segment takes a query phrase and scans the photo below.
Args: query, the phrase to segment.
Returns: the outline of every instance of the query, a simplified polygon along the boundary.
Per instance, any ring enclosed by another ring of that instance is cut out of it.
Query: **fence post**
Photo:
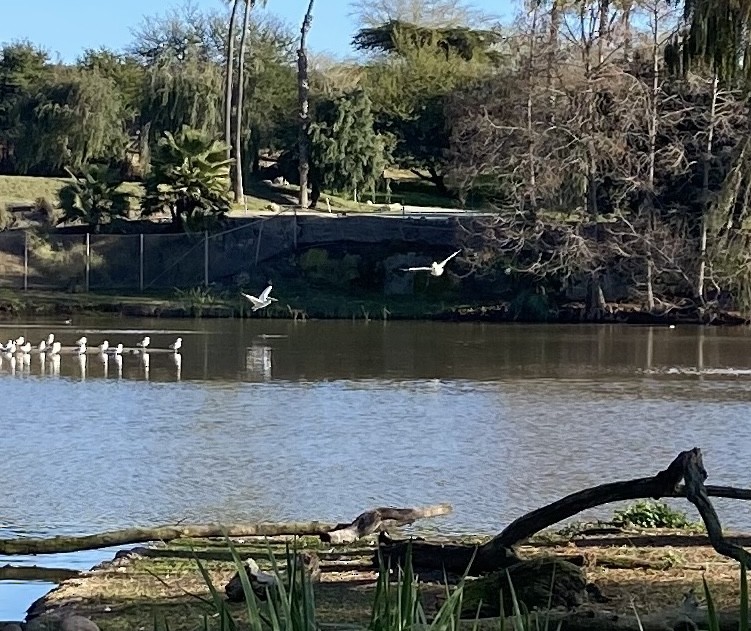
[[[139,257],[140,261],[140,265],[139,284],[140,292],[143,293],[144,289],[144,235],[142,232],[140,235],[140,253]]]
[[[87,293],[90,291],[90,235],[87,231],[86,236],[86,248],[85,271],[85,289]]]
[[[28,291],[28,233],[26,230],[24,233],[24,291]]]
[[[294,246],[294,250],[296,253],[298,246],[298,234],[297,236],[298,229],[297,210],[297,206],[295,206],[294,209],[293,237]]]
[[[208,231],[205,231],[204,236],[204,286],[207,287],[209,286],[209,250],[208,235]]]

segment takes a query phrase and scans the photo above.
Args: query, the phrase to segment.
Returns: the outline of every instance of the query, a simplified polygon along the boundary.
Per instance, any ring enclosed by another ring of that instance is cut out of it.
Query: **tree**
[[[309,146],[310,119],[309,112],[309,93],[310,89],[308,71],[308,61],[306,47],[307,34],[311,26],[314,0],[310,0],[302,24],[297,58],[298,78],[299,112],[298,156],[299,162],[299,206],[304,209],[308,207]]]
[[[350,4],[353,15],[358,23],[366,28],[376,27],[394,20],[398,20],[429,27],[456,25],[478,25],[489,21],[491,17],[466,2],[453,0],[353,0]]]
[[[245,66],[245,59],[249,26],[250,9],[255,5],[255,0],[245,0],[244,15],[240,44],[238,64],[238,76],[236,101],[237,105],[236,114],[235,143],[234,148],[235,154],[234,167],[235,171],[234,186],[234,203],[244,203],[242,148],[242,118],[244,106]]]
[[[224,133],[225,143],[227,147],[227,159],[231,159],[232,136],[231,132],[232,124],[232,105],[233,87],[235,35],[236,27],[237,10],[239,6],[239,0],[233,0],[229,24],[229,30],[227,38],[227,49],[225,67],[225,88],[224,105],[225,109],[224,120]]]
[[[78,221],[95,227],[97,233],[101,225],[108,223],[119,217],[123,218],[127,217],[131,195],[119,189],[123,182],[119,174],[106,165],[89,165],[81,168],[78,176],[69,170],[72,181],[61,188],[58,195],[63,214],[58,223]]]
[[[77,171],[83,166],[94,161],[111,162],[122,162],[127,139],[124,121],[124,105],[122,96],[112,80],[102,76],[98,71],[83,71],[76,69],[62,69],[54,76],[44,80],[34,92],[19,99],[15,107],[16,130],[14,138],[16,167],[20,173],[49,174],[58,173],[66,166]]]
[[[441,194],[448,195],[449,191],[445,181],[445,170],[449,144],[451,121],[445,114],[448,99],[452,94],[465,91],[472,82],[493,70],[491,48],[497,38],[464,28],[440,29],[429,29],[409,24],[388,24],[356,34],[355,41],[362,47],[372,50],[380,49],[387,53],[387,57],[370,62],[362,84],[372,100],[377,130],[392,134],[396,139],[394,159],[399,166],[410,170],[419,177],[435,184]]]
[[[190,229],[207,229],[230,209],[230,166],[233,161],[226,159],[226,147],[199,130],[183,127],[179,133],[174,135],[167,130],[153,152],[151,170],[144,183],[145,193],[142,203],[142,213],[146,216],[164,212],[169,213],[175,226]]]
[[[311,207],[315,207],[322,189],[345,192],[357,200],[360,193],[373,188],[388,163],[391,144],[387,136],[376,133],[370,99],[364,91],[359,90],[317,102],[314,120],[311,124],[311,161],[314,174]]]

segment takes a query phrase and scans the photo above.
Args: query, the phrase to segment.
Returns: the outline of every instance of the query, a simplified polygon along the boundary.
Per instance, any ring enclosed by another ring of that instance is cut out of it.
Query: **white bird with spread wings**
[[[240,292],[246,299],[250,301],[253,306],[252,309],[253,312],[268,306],[273,302],[278,300],[275,298],[271,298],[270,293],[272,290],[272,285],[270,281],[269,284],[263,292],[257,297]]]
[[[453,258],[459,254],[462,250],[458,250],[449,256],[441,262],[434,262],[429,266],[402,268],[402,271],[416,272],[417,271],[429,271],[432,276],[441,276],[444,272],[446,264]]]

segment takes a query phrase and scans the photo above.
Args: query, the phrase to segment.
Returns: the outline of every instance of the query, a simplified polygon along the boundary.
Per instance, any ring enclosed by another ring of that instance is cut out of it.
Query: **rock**
[[[586,582],[581,569],[570,563],[554,559],[541,559],[520,562],[508,568],[508,574],[519,604],[524,604],[529,612],[536,608],[545,610],[550,602],[551,607],[573,608],[586,600]],[[513,604],[505,569],[467,583],[462,608],[465,615],[473,616],[477,614],[478,605],[482,602],[480,609],[482,617],[494,617],[500,615],[501,610],[505,612],[513,611]],[[504,603],[501,608],[501,597]]]
[[[252,590],[259,600],[267,600],[267,590],[273,589],[277,581],[276,576],[261,571],[254,559],[248,558],[245,565],[245,570],[249,579]],[[317,582],[320,578],[320,560],[315,552],[303,552],[298,555],[298,563],[302,563],[302,567],[312,582]],[[245,597],[240,574],[238,571],[224,588],[227,599],[231,602],[243,602]]]
[[[82,616],[74,615],[65,618],[62,622],[60,629],[62,631],[100,631],[98,625],[89,619]]]
[[[271,211],[274,212],[281,212],[282,209],[280,205],[276,203],[272,202],[273,203],[269,203],[266,207],[266,209]]]

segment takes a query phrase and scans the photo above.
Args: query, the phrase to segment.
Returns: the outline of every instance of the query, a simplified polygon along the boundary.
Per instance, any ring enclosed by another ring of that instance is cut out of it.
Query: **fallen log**
[[[396,525],[405,525],[417,519],[445,514],[451,511],[451,506],[443,505],[412,509],[379,508],[363,513],[348,525],[332,525],[317,521],[297,523],[256,523],[221,525],[217,524],[201,525],[165,525],[148,528],[132,528],[82,536],[59,536],[48,538],[28,538],[0,539],[0,555],[29,555],[72,552],[161,541],[167,542],[182,538],[201,539],[207,538],[240,537],[308,536],[331,537],[332,542],[352,541],[377,531],[381,531]]]
[[[709,495],[747,500],[751,498],[751,490],[728,487],[704,487],[706,476],[700,448],[680,453],[667,468],[653,476],[603,484],[577,492],[528,513],[514,521],[487,543],[479,546],[455,545],[446,546],[421,542],[401,541],[381,545],[373,563],[378,566],[381,558],[394,565],[403,563],[410,547],[414,567],[418,570],[441,570],[451,574],[482,574],[509,567],[520,560],[512,548],[538,532],[585,510],[613,502],[648,498],[685,497],[697,507],[706,527],[710,542],[718,553],[735,559],[751,567],[751,556],[742,548],[723,536],[719,519],[709,499]]]
[[[57,583],[79,576],[80,572],[75,570],[34,566],[15,566],[7,564],[0,567],[0,581],[39,581]]]

